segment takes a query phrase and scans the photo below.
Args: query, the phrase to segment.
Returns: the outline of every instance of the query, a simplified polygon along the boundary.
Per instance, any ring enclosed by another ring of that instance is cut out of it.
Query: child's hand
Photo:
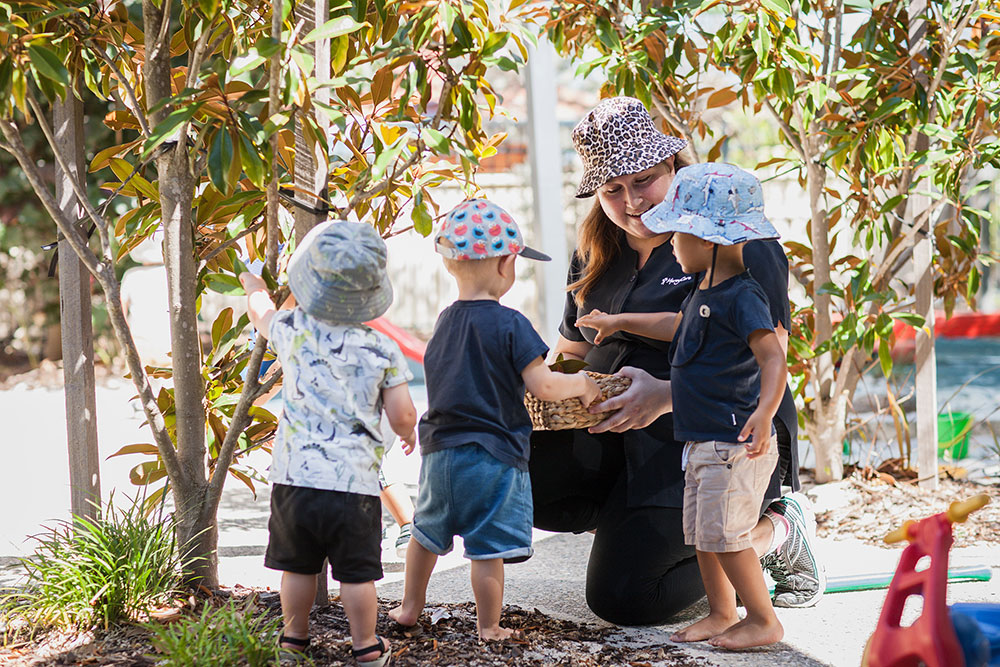
[[[248,294],[253,291],[260,289],[267,289],[265,281],[261,277],[248,272],[243,272],[238,276],[239,282],[243,285],[244,289]]]
[[[596,399],[600,397],[601,393],[600,387],[596,383],[590,376],[580,373],[586,380],[584,392],[578,397],[583,406],[586,410]]]
[[[576,320],[576,327],[582,326],[597,330],[595,337],[594,343],[598,345],[607,337],[620,330],[618,323],[618,316],[605,313],[595,309],[588,314],[581,317]]]
[[[406,455],[410,455],[415,449],[417,441],[416,432],[414,428],[407,436],[401,438],[402,442],[402,449]]]
[[[755,410],[748,419],[738,437],[738,442],[744,442],[749,436],[753,436],[751,442],[745,444],[748,458],[753,459],[765,454],[770,446],[772,421],[770,417],[759,410]]]

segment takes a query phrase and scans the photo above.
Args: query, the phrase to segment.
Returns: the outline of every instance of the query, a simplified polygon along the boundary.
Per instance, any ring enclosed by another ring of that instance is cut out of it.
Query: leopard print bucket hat
[[[658,164],[681,151],[687,144],[686,140],[664,134],[657,130],[648,111],[641,101],[630,97],[621,96],[603,100],[580,121],[572,132],[573,143],[584,164],[584,172],[575,197],[584,198],[592,196],[597,189],[613,178],[642,171]]]

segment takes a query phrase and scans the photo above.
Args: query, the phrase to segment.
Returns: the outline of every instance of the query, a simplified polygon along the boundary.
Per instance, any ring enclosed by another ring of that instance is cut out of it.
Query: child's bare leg
[[[413,522],[414,508],[412,501],[401,484],[391,483],[381,490],[380,497],[383,504],[393,517],[397,524],[401,526]]]
[[[471,560],[471,579],[477,610],[477,626],[480,639],[487,640],[499,640],[508,639],[513,633],[512,629],[500,627],[500,619],[503,601],[504,579],[503,560],[498,558],[485,560]]]
[[[733,584],[747,610],[746,618],[725,632],[711,639],[710,644],[729,649],[741,649],[772,644],[781,640],[783,636],[783,629],[775,614],[758,559],[753,549],[749,548],[738,552],[718,554],[719,560],[728,578]]]
[[[306,639],[309,635],[309,614],[315,598],[317,585],[317,576],[284,571],[281,579],[280,598],[284,623],[283,632],[284,636],[299,639]],[[296,645],[289,643],[283,644],[283,648],[300,648]]]
[[[377,618],[377,603],[376,590],[374,582],[353,583],[341,583],[340,590],[340,596],[349,624],[352,641],[352,646],[355,650],[372,646],[378,643],[375,633]],[[368,654],[364,654],[357,657],[358,661],[367,661],[377,659],[381,653],[376,649]]]
[[[699,566],[710,608],[709,615],[673,634],[670,639],[675,642],[683,642],[702,641],[716,636],[736,624],[739,620],[736,607],[735,592],[720,563],[719,554],[697,550],[696,552]]]
[[[389,617],[401,625],[408,626],[415,625],[426,601],[426,591],[429,580],[438,557],[421,545],[415,539],[411,538],[408,546],[405,565],[404,590],[403,600],[400,605],[388,612]]]

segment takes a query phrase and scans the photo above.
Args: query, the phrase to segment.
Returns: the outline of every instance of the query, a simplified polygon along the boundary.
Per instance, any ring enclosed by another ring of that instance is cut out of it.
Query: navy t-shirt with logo
[[[473,443],[480,445],[500,461],[524,471],[528,470],[529,442],[532,427],[524,402],[525,387],[521,373],[534,360],[547,354],[549,349],[524,315],[493,300],[455,301],[440,314],[425,352],[424,365],[429,407],[419,422],[419,441],[422,454]]]
[[[706,289],[695,289],[684,302],[682,318],[672,344],[671,357],[675,439],[683,441],[699,441],[714,440],[734,442],[758,404],[760,392],[760,369],[749,344],[749,335],[758,330],[774,331],[768,301],[763,290],[747,271]]]

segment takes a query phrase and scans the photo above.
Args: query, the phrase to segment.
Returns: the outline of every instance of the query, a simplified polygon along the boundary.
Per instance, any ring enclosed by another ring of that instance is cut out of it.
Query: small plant
[[[244,603],[232,600],[220,608],[206,603],[199,616],[191,616],[167,625],[148,623],[144,625],[152,634],[152,643],[160,655],[156,656],[159,665],[170,666],[209,665],[217,666],[242,665],[253,667],[279,664],[280,652],[277,639],[281,624],[280,616],[269,617],[261,615],[251,600]]]
[[[139,502],[134,502],[126,509],[117,508],[110,499],[98,519],[76,517],[71,521],[59,521],[56,527],[34,537],[38,544],[33,555],[19,560],[27,572],[24,586],[0,597],[0,614],[5,617],[22,619],[32,631],[50,627],[101,628],[106,630],[116,624],[146,617],[151,610],[166,605],[177,596],[182,571],[175,542],[173,521],[143,516]]]

